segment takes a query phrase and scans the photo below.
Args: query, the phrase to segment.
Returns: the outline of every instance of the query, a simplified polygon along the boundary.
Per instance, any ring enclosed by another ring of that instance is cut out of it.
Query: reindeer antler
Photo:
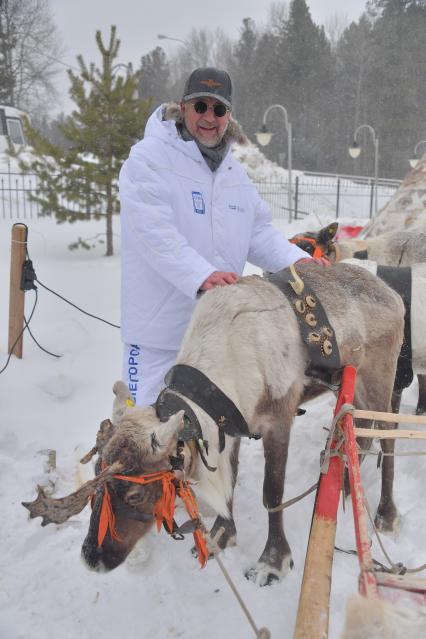
[[[52,498],[46,495],[42,487],[38,486],[38,494],[36,499],[31,502],[22,502],[22,505],[29,510],[31,518],[42,517],[42,521],[41,525],[44,526],[50,523],[62,524],[72,516],[81,512],[86,505],[90,496],[95,492],[98,486],[115,474],[123,470],[123,465],[119,462],[115,462],[92,480],[88,481],[76,491],[69,495],[61,498]]]

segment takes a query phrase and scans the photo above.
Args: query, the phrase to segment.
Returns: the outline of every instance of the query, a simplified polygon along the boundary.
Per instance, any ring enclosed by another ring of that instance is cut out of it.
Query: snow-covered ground
[[[34,499],[36,483],[55,482],[55,496],[67,494],[94,472],[91,467],[78,465],[79,458],[93,446],[100,421],[110,415],[113,382],[120,377],[121,349],[119,330],[81,314],[40,287],[39,302],[30,327],[42,346],[62,356],[59,360],[41,352],[26,333],[23,360],[13,359],[1,375],[0,468],[1,555],[0,562],[0,638],[5,639],[93,639],[98,638],[161,639],[182,637],[186,639],[249,638],[254,635],[214,560],[202,571],[190,554],[191,538],[176,543],[164,533],[152,532],[122,566],[107,575],[90,572],[80,560],[80,548],[88,528],[89,508],[62,526],[40,527],[40,519],[31,520],[20,502]],[[223,559],[258,626],[267,626],[275,639],[291,638],[293,631],[314,499],[311,495],[285,512],[285,526],[296,566],[280,584],[261,589],[244,578],[244,570],[261,554],[266,537],[267,516],[262,504],[263,455],[261,442],[243,440],[235,501],[235,517],[238,529],[238,546],[223,552]],[[66,247],[79,236],[88,237],[103,231],[102,222],[57,225],[50,219],[29,220],[29,249],[39,280],[83,308],[114,323],[119,323],[119,227],[116,219],[116,256],[103,258],[103,248],[70,252]],[[426,509],[424,503],[424,462],[422,457],[401,457],[396,460],[395,498],[403,519],[399,535],[384,539],[391,558],[412,567],[426,561],[426,549],[422,533],[426,526]],[[292,434],[284,499],[298,495],[318,478],[320,456],[334,407],[334,397],[327,395],[308,405],[307,415],[296,418]],[[333,571],[330,632],[331,639],[339,638],[345,615],[345,603],[349,595],[357,591],[358,566],[356,557],[336,552]],[[0,369],[6,360],[11,221],[0,220]],[[379,474],[373,456],[362,467],[363,482],[372,508],[378,506]],[[345,549],[355,548],[352,513],[348,503],[345,513],[340,511],[336,544]],[[416,381],[403,396],[402,412],[414,412],[417,388]],[[47,448],[57,453],[57,469],[49,477],[44,470]],[[289,236],[303,229],[307,222],[289,225],[280,221],[280,229]],[[29,291],[26,295],[26,315],[30,315],[35,295]],[[385,561],[377,544],[373,541],[373,557]],[[399,450],[420,448],[411,442],[398,444]],[[177,513],[177,521],[184,521],[184,513]],[[206,515],[207,524],[214,520]]]

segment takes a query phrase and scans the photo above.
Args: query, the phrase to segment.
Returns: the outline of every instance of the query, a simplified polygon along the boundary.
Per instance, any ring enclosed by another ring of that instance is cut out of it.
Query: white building
[[[8,136],[14,145],[25,145],[25,139],[23,129],[23,121],[24,117],[27,117],[25,113],[13,107],[0,105],[0,153],[4,153],[8,147]]]

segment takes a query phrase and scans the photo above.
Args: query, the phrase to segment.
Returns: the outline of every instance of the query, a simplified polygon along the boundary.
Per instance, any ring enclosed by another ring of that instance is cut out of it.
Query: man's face
[[[208,147],[213,147],[219,144],[225,134],[231,115],[229,109],[222,117],[216,116],[213,109],[215,105],[224,105],[216,99],[208,97],[202,97],[185,102],[181,102],[181,108],[186,126],[191,135],[204,145]],[[199,102],[205,103],[208,107],[205,113],[197,113],[194,107]]]

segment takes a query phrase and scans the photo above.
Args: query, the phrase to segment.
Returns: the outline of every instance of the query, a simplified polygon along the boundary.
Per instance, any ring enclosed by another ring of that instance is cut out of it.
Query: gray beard
[[[184,123],[177,125],[180,134],[183,140],[188,141],[195,141],[199,149],[211,171],[215,171],[220,165],[228,150],[228,146],[223,137],[218,144],[212,147],[207,146],[202,143],[188,131]]]

